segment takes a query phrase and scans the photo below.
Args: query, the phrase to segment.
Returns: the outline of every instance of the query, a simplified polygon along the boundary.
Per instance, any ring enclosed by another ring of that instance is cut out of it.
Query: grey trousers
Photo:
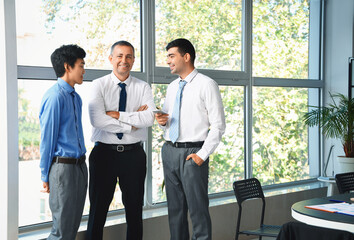
[[[52,214],[53,224],[48,240],[74,240],[75,238],[80,224],[86,197],[88,177],[88,173],[86,163],[78,164],[80,165],[73,164],[53,163],[50,170],[49,177],[49,184],[50,190],[49,199],[49,203]]]
[[[192,153],[196,153],[200,148],[176,148],[166,143],[162,146],[162,156],[164,173],[167,199],[169,221],[171,240],[189,240],[188,220],[187,215],[189,209],[190,218],[191,218],[193,229],[192,240],[211,240],[211,221],[209,213],[208,184],[209,160],[208,158],[200,167],[191,159],[187,161],[185,160],[188,155]]]

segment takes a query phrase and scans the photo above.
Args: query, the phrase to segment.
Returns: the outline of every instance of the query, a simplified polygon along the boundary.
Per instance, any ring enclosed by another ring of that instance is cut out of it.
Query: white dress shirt
[[[126,85],[127,99],[125,112],[119,111],[120,115],[118,120],[110,116],[106,115],[106,111],[118,111],[119,107],[119,102],[121,87],[117,84],[122,82],[112,73],[95,80],[92,83],[92,90],[89,103],[89,114],[91,123],[93,127],[91,141],[96,142],[97,141],[108,144],[130,144],[142,141],[146,141],[147,137],[147,127],[153,126],[154,120],[154,113],[151,111],[156,110],[153,98],[151,88],[149,84],[130,75],[124,82]],[[141,106],[146,104],[148,106],[148,110],[137,112],[137,111]],[[116,133],[124,133],[124,134],[122,139],[118,139]],[[132,128],[133,126],[138,129]]]
[[[220,93],[217,83],[212,79],[200,73],[195,69],[184,79],[187,83],[184,88],[182,95],[180,114],[180,125],[179,136],[176,142],[190,142],[205,141],[202,147],[196,154],[205,161],[209,156],[217,147],[225,130],[225,119],[224,110]],[[169,113],[169,119],[164,128],[165,130],[164,137],[166,141],[170,141],[169,134],[169,128],[177,91],[178,91],[180,78],[178,78],[168,85],[165,102],[163,107],[163,111]]]

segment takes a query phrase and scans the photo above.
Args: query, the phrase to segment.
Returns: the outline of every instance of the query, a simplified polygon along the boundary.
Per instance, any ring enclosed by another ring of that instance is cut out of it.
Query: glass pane
[[[161,153],[161,149],[164,142],[163,134],[163,130],[159,127],[156,121],[152,127],[152,199],[153,203],[161,202],[166,200],[166,196],[164,186],[164,176],[162,162]],[[155,106],[162,108],[165,98],[168,84],[152,84],[152,88],[155,104]]]
[[[271,0],[267,1],[257,0],[253,0],[253,7],[253,76],[261,77],[284,78],[308,78],[309,52],[309,1],[305,0],[290,0],[286,1],[280,0]]]
[[[111,69],[111,65],[108,60],[110,46],[116,41],[121,40],[126,40],[132,43],[135,48],[135,52],[136,58],[133,70],[137,71],[141,69],[140,11],[140,0],[97,1],[87,0],[68,0],[64,1],[46,0],[16,0],[16,18],[18,65],[43,66],[51,66],[50,61],[50,56],[53,51],[61,45],[74,43],[84,48],[87,54],[86,61],[86,68],[105,69]]]
[[[257,177],[263,185],[267,185],[301,180],[309,178],[308,147],[309,149],[308,138],[308,129],[302,120],[303,113],[308,112],[309,90],[300,88],[281,88],[255,87],[253,92],[253,176]]]
[[[244,102],[244,87],[224,86],[219,86],[224,105],[226,124],[226,130],[220,144],[214,153],[210,156],[209,171],[209,193],[215,193],[227,191],[232,191],[232,183],[236,180],[240,180],[244,178]]]
[[[233,181],[243,178],[244,174],[244,91],[244,87],[223,86],[219,86],[223,101],[226,118],[226,131],[219,146],[214,153],[210,156],[209,175],[209,193],[214,193],[232,190],[232,185]],[[163,188],[163,178],[164,180],[161,153],[161,148],[164,142],[163,136],[163,132],[156,122],[153,127],[152,150],[152,179],[153,203],[166,201],[165,192]],[[167,87],[167,84],[153,84],[152,87],[156,106],[163,106]]]
[[[156,0],[156,21],[155,25],[156,31],[156,66],[166,66],[166,53],[165,48],[166,44],[176,38],[187,38],[192,42],[196,49],[196,67],[206,69],[241,70],[241,57],[242,33],[241,29],[242,11],[242,0],[233,1],[215,0],[211,1],[169,0]]]
[[[39,111],[41,101],[44,94],[56,81],[30,80],[18,80],[19,134],[19,222],[19,226],[23,226],[33,224],[50,221],[52,220],[48,199],[49,195],[41,192],[42,188],[42,183],[39,165],[40,157],[39,146],[40,142]],[[82,114],[83,127],[86,147],[87,151],[86,156],[88,157],[93,147],[93,143],[90,141],[91,133],[91,125],[89,119],[87,102],[90,90],[90,82],[86,82],[81,85],[75,86],[76,91],[79,93],[83,101]],[[121,200],[121,193],[117,184],[113,200],[110,206],[110,210],[123,208]],[[89,199],[87,194],[84,211],[84,215],[89,213]]]

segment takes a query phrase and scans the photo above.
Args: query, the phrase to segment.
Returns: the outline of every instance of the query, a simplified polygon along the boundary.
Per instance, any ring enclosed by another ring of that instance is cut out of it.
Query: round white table
[[[348,194],[344,194],[336,195],[329,197],[311,199],[298,202],[292,205],[292,217],[297,220],[305,223],[310,225],[328,228],[348,231],[354,233],[354,216],[328,212],[313,209],[305,208],[305,206],[324,204],[333,203],[328,199],[333,199],[347,202],[351,202],[350,199],[354,197],[354,193],[350,193]]]

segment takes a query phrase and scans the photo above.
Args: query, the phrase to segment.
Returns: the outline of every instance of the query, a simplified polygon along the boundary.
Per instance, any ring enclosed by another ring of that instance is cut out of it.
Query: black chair
[[[350,172],[346,173],[336,174],[335,177],[336,183],[340,194],[347,193],[348,193],[353,190],[354,190],[354,172]]]
[[[313,226],[300,222],[288,222],[282,226],[281,230],[276,240],[301,240],[305,239],[316,240],[354,240],[354,234],[346,231],[331,229],[321,227]]]
[[[232,184],[239,208],[237,223],[235,240],[238,240],[240,234],[252,235],[259,236],[259,240],[261,240],[262,236],[271,237],[277,237],[282,226],[268,225],[264,225],[265,205],[265,199],[261,185],[259,181],[255,177],[250,179],[236,181]],[[260,223],[260,228],[252,230],[246,230],[240,231],[241,218],[242,214],[242,203],[249,199],[257,199],[257,198],[262,200],[262,209]]]

